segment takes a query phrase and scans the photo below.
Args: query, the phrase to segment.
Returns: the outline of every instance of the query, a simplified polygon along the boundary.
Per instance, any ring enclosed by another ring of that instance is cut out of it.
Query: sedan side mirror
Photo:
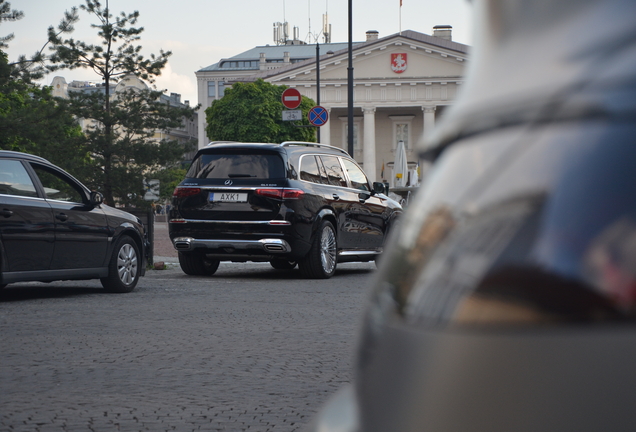
[[[101,205],[103,202],[104,198],[102,193],[94,191],[91,191],[90,196],[90,204],[95,207]]]

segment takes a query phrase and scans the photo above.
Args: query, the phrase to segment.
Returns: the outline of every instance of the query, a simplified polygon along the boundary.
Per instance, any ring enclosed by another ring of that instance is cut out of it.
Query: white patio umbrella
[[[403,141],[399,141],[398,144],[395,155],[394,167],[395,187],[405,187],[407,182],[408,172],[407,158],[405,146]]]

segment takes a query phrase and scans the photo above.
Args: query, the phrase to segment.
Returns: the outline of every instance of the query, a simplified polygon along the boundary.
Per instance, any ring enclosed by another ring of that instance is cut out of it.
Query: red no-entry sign
[[[293,88],[289,88],[283,91],[282,98],[282,102],[285,107],[289,109],[294,109],[298,107],[301,103],[301,94],[297,89]]]

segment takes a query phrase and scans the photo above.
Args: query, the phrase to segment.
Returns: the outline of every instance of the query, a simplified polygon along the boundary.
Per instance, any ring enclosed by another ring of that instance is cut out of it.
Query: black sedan
[[[111,292],[129,292],[134,289],[139,279],[145,272],[144,260],[147,244],[144,228],[140,220],[132,214],[104,205],[102,195],[97,192],[92,192],[69,174],[42,158],[18,152],[0,151],[0,286],[23,281],[39,281],[100,279],[103,286]]]

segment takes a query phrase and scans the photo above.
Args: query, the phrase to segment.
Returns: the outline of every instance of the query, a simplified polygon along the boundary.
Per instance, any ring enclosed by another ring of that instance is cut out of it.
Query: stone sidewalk
[[[162,261],[168,263],[178,263],[178,253],[174,248],[169,238],[167,222],[160,222],[155,219],[154,228],[154,246],[153,250],[154,258],[154,262],[158,262]]]

